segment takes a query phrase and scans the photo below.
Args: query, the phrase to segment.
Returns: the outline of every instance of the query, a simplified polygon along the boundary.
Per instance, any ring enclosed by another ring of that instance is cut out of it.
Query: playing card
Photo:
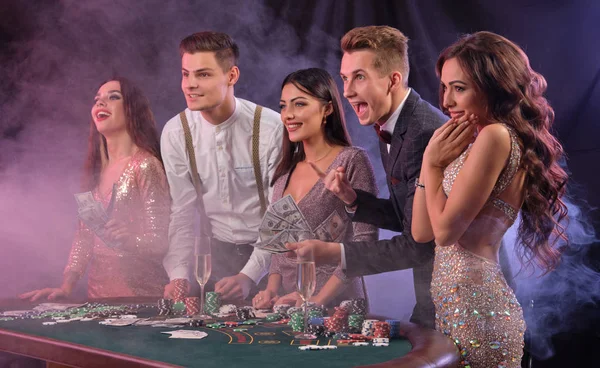
[[[170,338],[192,339],[202,339],[209,335],[206,332],[194,330],[177,330],[173,331],[165,331],[160,333],[171,334]]]

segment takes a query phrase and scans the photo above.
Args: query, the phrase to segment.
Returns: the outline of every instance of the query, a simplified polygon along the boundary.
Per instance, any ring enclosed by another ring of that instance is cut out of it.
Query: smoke
[[[541,359],[548,359],[554,354],[555,348],[552,342],[553,337],[566,332],[581,332],[589,329],[594,317],[590,312],[597,308],[600,301],[600,274],[598,264],[594,265],[591,253],[594,247],[598,247],[598,239],[590,220],[590,210],[585,202],[573,195],[574,190],[570,190],[571,194],[564,201],[568,209],[568,218],[563,222],[569,242],[568,250],[563,253],[560,265],[552,272],[542,276],[541,269],[534,267],[533,271],[522,267],[516,258],[512,257],[512,268],[517,271],[515,279],[517,286],[516,294],[522,305],[527,325],[529,350],[534,357]],[[504,237],[505,244],[510,247],[517,246],[516,231],[519,225],[517,221]]]
[[[326,69],[335,77],[339,72],[339,41],[316,28],[300,36],[291,25],[275,16],[274,11],[262,1],[212,1],[178,2],[172,1],[116,2],[109,0],[86,2],[64,0],[50,6],[36,2],[22,2],[2,6],[7,23],[0,29],[14,35],[3,48],[0,99],[2,113],[0,117],[0,238],[2,245],[0,273],[5,285],[0,292],[0,297],[10,297],[30,289],[59,285],[76,226],[76,205],[72,195],[80,191],[80,181],[86,153],[92,103],[100,83],[116,74],[125,76],[137,83],[149,98],[160,131],[168,120],[186,107],[180,88],[180,61],[178,46],[181,39],[192,33],[204,30],[222,31],[231,35],[240,46],[240,76],[235,95],[277,110],[282,80],[287,74],[297,69],[318,66]],[[79,282],[79,293],[85,288],[85,282]]]

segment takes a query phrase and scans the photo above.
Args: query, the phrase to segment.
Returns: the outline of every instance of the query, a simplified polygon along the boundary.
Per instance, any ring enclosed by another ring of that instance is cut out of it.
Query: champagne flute
[[[303,255],[297,254],[297,285],[296,283],[297,291],[303,300],[304,318],[304,332],[294,337],[300,339],[309,340],[316,339],[316,336],[307,332],[307,318],[308,300],[311,298],[315,291],[316,285],[316,269],[313,252],[308,253]]]
[[[205,293],[204,288],[210,277],[211,273],[211,241],[209,237],[195,237],[195,277],[201,288],[201,293],[200,314],[204,316]]]

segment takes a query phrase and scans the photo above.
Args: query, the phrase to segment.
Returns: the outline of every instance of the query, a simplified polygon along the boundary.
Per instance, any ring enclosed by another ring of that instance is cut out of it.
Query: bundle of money
[[[259,228],[259,236],[260,240],[252,246],[273,253],[283,253],[289,251],[285,246],[286,243],[299,241],[315,238],[315,234],[311,229],[308,223],[290,194],[269,205]]]
[[[116,183],[113,187],[111,199],[106,210],[103,208],[102,204],[94,199],[92,192],[78,193],[74,195],[78,205],[78,216],[85,225],[97,235],[99,239],[103,241],[108,247],[116,247],[120,246],[120,242],[116,241],[109,241],[106,236],[106,231],[105,226],[108,221],[113,208],[116,194]]]

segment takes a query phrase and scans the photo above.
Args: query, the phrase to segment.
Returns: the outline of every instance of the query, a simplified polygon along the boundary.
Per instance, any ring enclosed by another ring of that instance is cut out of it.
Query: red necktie
[[[389,145],[390,143],[391,145],[391,140],[392,136],[391,133],[381,129],[379,125],[376,122],[374,125],[374,128],[381,141]]]

